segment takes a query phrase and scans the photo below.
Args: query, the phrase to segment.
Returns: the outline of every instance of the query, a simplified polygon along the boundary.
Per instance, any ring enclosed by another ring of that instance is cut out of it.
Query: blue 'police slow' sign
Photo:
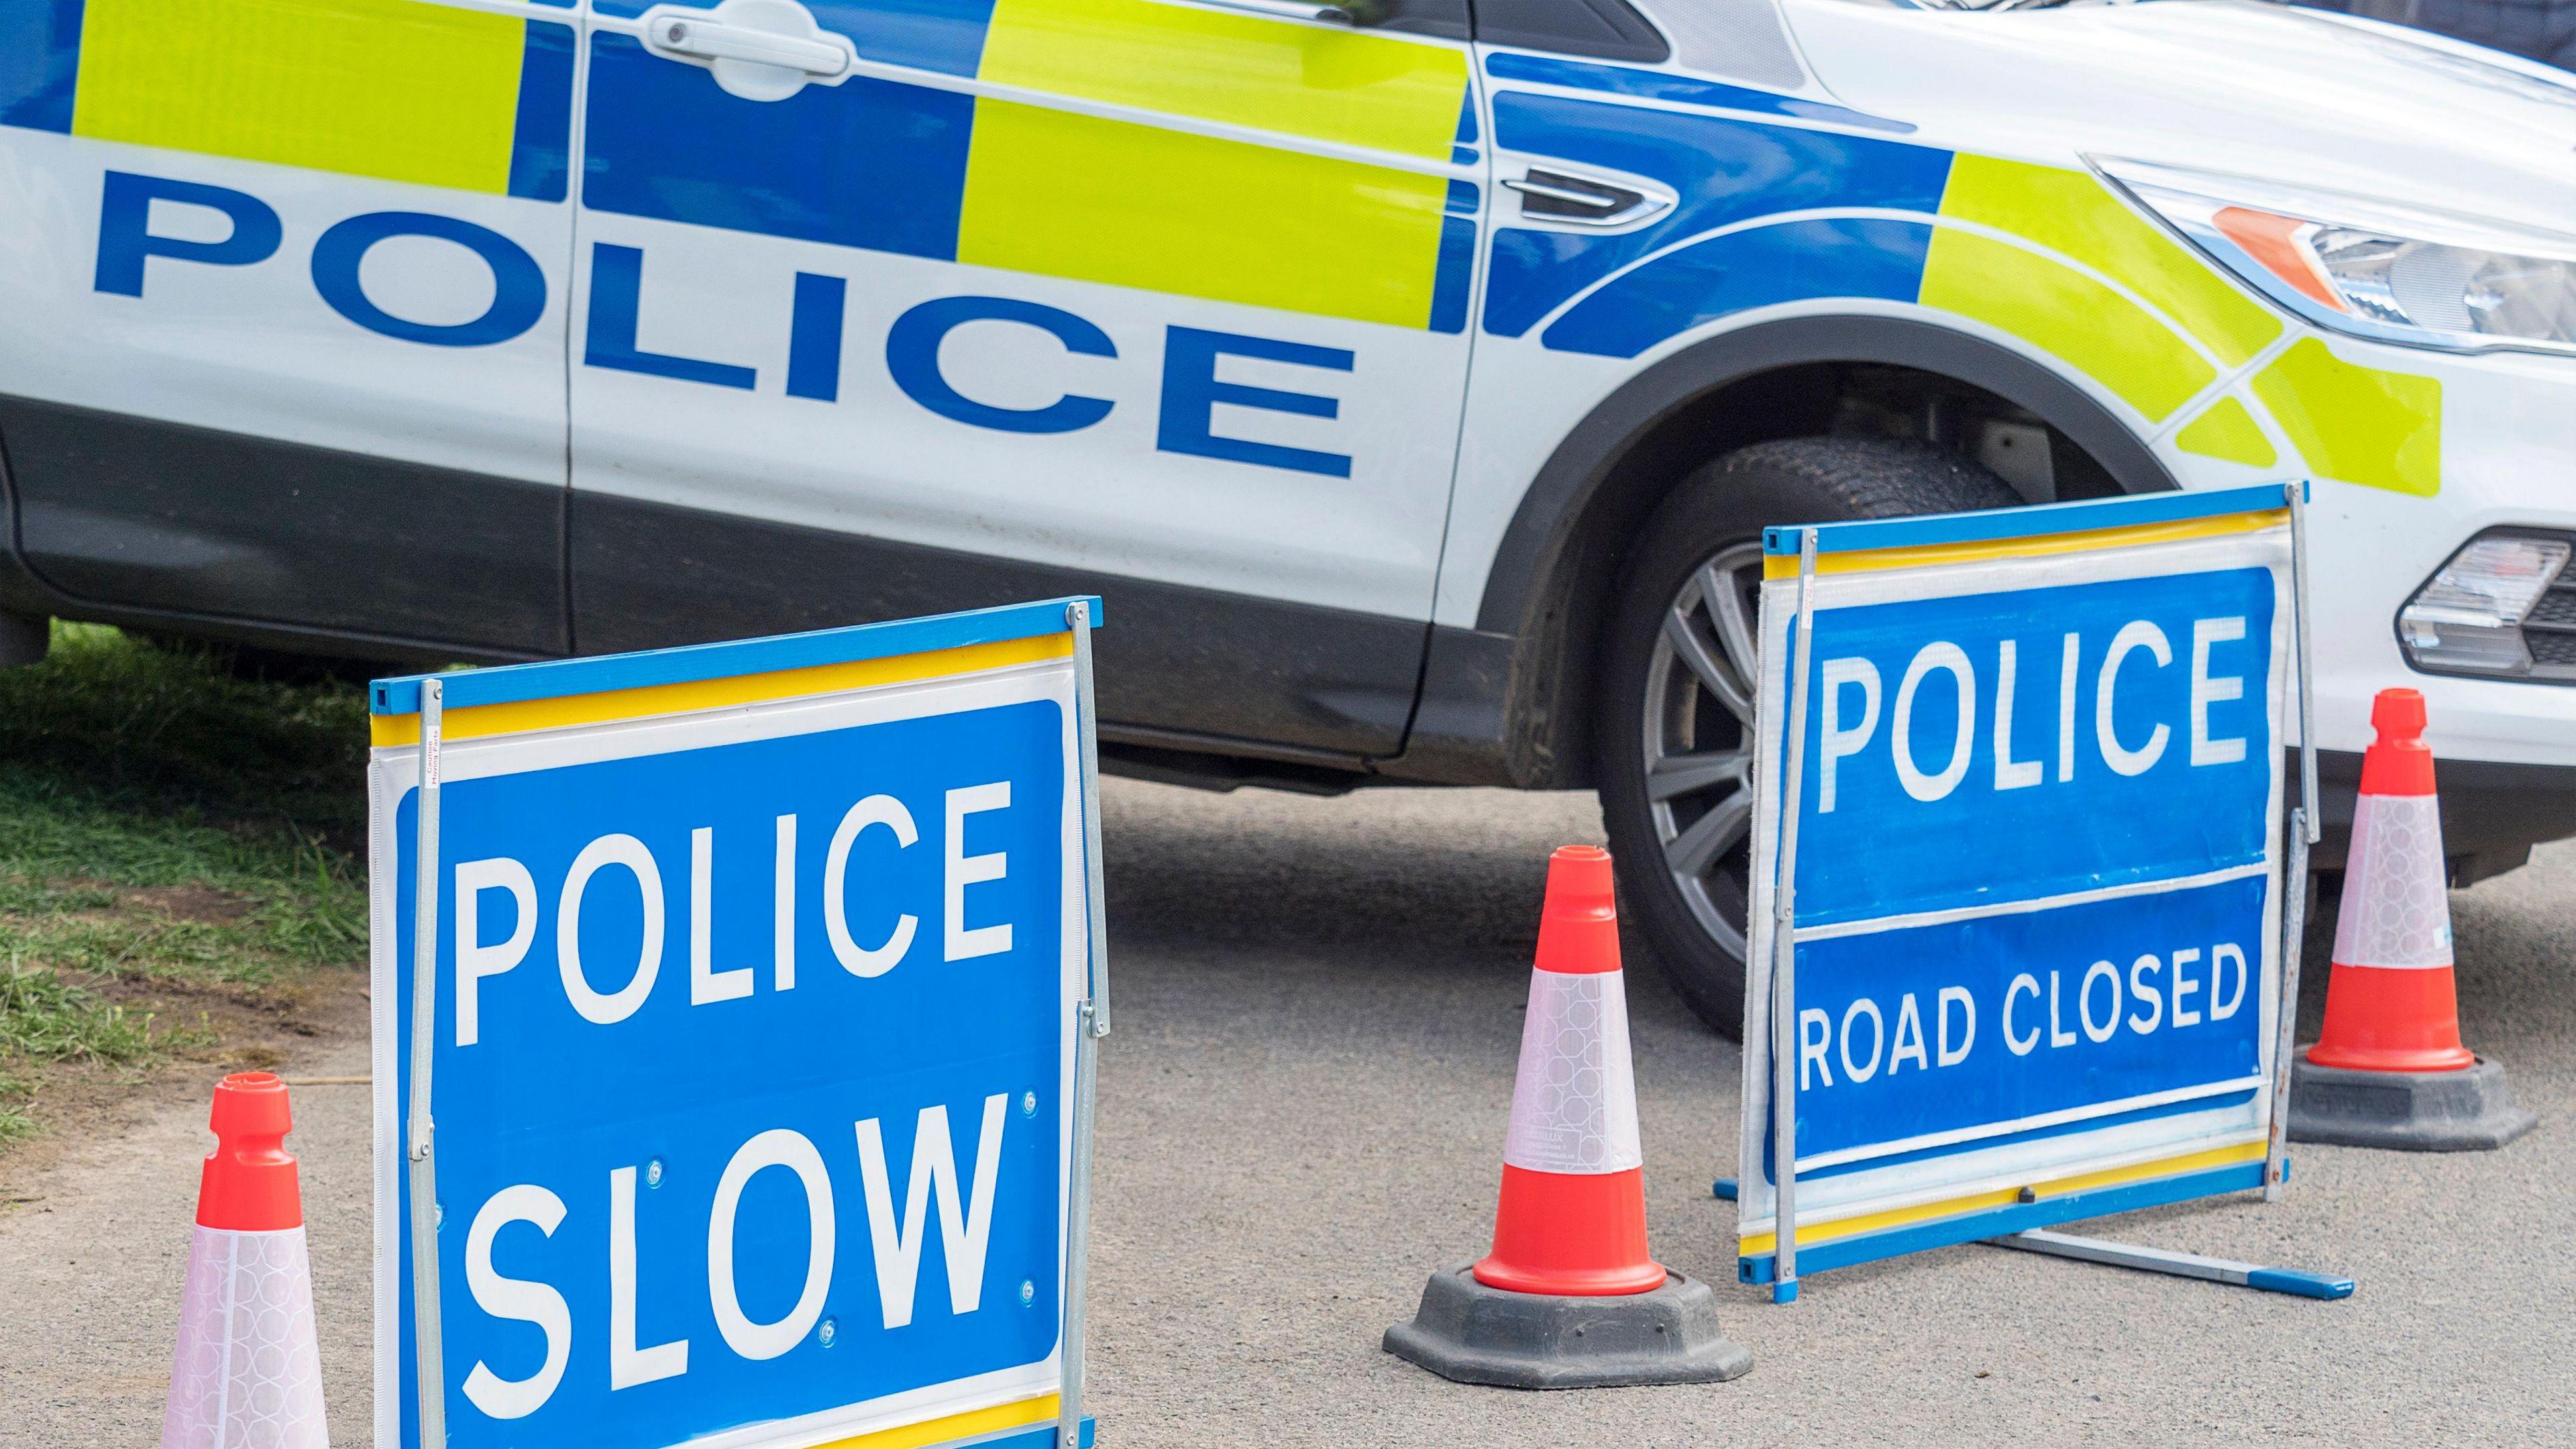
[[[1800,529],[1774,529],[1763,592],[1763,691],[1746,1044],[1741,1273],[1770,1282],[1777,1265],[1781,1125],[1794,1143],[1795,1262],[1803,1272],[2036,1225],[2263,1182],[2278,1004],[2283,705],[2291,697],[2292,549],[2284,491],[2270,487],[1945,518],[1822,526],[1803,580]]]
[[[1061,1374],[1078,1012],[1091,978],[1073,639],[1062,603],[815,635],[452,676],[440,681],[427,1133],[413,1130],[422,682],[379,684],[373,769],[379,1156],[379,1443],[477,1446],[807,1443],[911,1425],[927,1444],[1021,1428],[1051,1443]],[[434,1253],[417,1259],[408,1196],[434,1180]],[[441,1380],[423,1430],[422,1364]],[[427,1320],[414,1267],[435,1262]],[[422,1322],[438,1323],[435,1353],[421,1353]]]

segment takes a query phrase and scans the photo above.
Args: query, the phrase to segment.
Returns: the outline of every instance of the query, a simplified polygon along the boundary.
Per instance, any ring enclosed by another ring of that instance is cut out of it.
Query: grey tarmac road
[[[1489,1225],[1547,849],[1601,836],[1588,796],[1390,790],[1331,801],[1249,792],[1219,797],[1113,780],[1106,792],[1117,1031],[1103,1054],[1091,1400],[1107,1444],[1140,1446],[2229,1444],[2570,1445],[2576,1441],[2576,845],[2543,849],[2531,868],[2453,896],[2472,1044],[2503,1059],[2543,1126],[2502,1153],[2425,1157],[2302,1147],[2286,1203],[2231,1199],[2110,1219],[2091,1231],[2161,1246],[2351,1274],[2356,1297],[2319,1304],[1970,1246],[1818,1276],[1787,1309],[1732,1284],[1731,1210],[1707,1186],[1734,1162],[1738,1059],[1643,968],[1630,981],[1653,1240],[1660,1258],[1719,1285],[1729,1331],[1757,1357],[1752,1375],[1725,1386],[1535,1394],[1453,1386],[1379,1351],[1384,1326],[1409,1314],[1426,1273],[1479,1252]],[[0,1221],[0,1447],[155,1443],[201,1132],[194,1108],[73,1153]],[[367,1118],[364,1088],[312,1087],[297,1102],[335,1444],[368,1442]],[[294,1066],[319,1075],[364,1069],[355,1046]],[[2304,1002],[2311,1034],[2323,999],[2320,977]]]

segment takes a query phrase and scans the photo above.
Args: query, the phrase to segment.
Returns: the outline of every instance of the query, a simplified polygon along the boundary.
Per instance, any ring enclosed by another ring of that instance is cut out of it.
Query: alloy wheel
[[[1666,870],[1695,919],[1721,949],[1741,961],[1746,949],[1746,891],[1752,819],[1752,727],[1758,675],[1756,630],[1763,552],[1758,541],[1728,545],[1695,569],[1666,608],[1648,666],[1642,718],[1645,793]]]

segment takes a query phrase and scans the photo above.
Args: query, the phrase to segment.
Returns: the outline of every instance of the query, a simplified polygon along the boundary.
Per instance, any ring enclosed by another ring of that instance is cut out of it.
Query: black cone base
[[[2377,1072],[2313,1066],[2302,1049],[2293,1063],[2287,1134],[2292,1141],[2413,1151],[2494,1150],[2535,1126],[2536,1115],[2512,1101],[2501,1064],[2481,1058],[2468,1069],[2448,1072]]]
[[[1663,1285],[1646,1293],[1605,1297],[1562,1297],[1511,1292],[1485,1286],[1463,1264],[1430,1277],[1414,1321],[1390,1327],[1382,1343],[1387,1351],[1455,1381],[1519,1388],[1550,1389],[1714,1382],[1736,1378],[1752,1368],[1752,1354],[1721,1334],[1715,1296],[1707,1284],[1672,1273]]]

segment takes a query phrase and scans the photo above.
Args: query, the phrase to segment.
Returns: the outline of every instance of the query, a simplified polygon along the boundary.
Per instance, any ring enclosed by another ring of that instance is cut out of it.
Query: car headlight
[[[2398,636],[2411,664],[2428,671],[2576,682],[2576,578],[2566,578],[2572,543],[2565,535],[2490,531],[2461,548],[2407,603],[2398,616]]]
[[[2576,351],[2576,237],[2457,215],[2397,207],[2342,194],[2155,165],[2096,158],[2099,170],[2223,265],[2288,309],[2321,326],[2375,340],[2459,350],[2506,348]]]

